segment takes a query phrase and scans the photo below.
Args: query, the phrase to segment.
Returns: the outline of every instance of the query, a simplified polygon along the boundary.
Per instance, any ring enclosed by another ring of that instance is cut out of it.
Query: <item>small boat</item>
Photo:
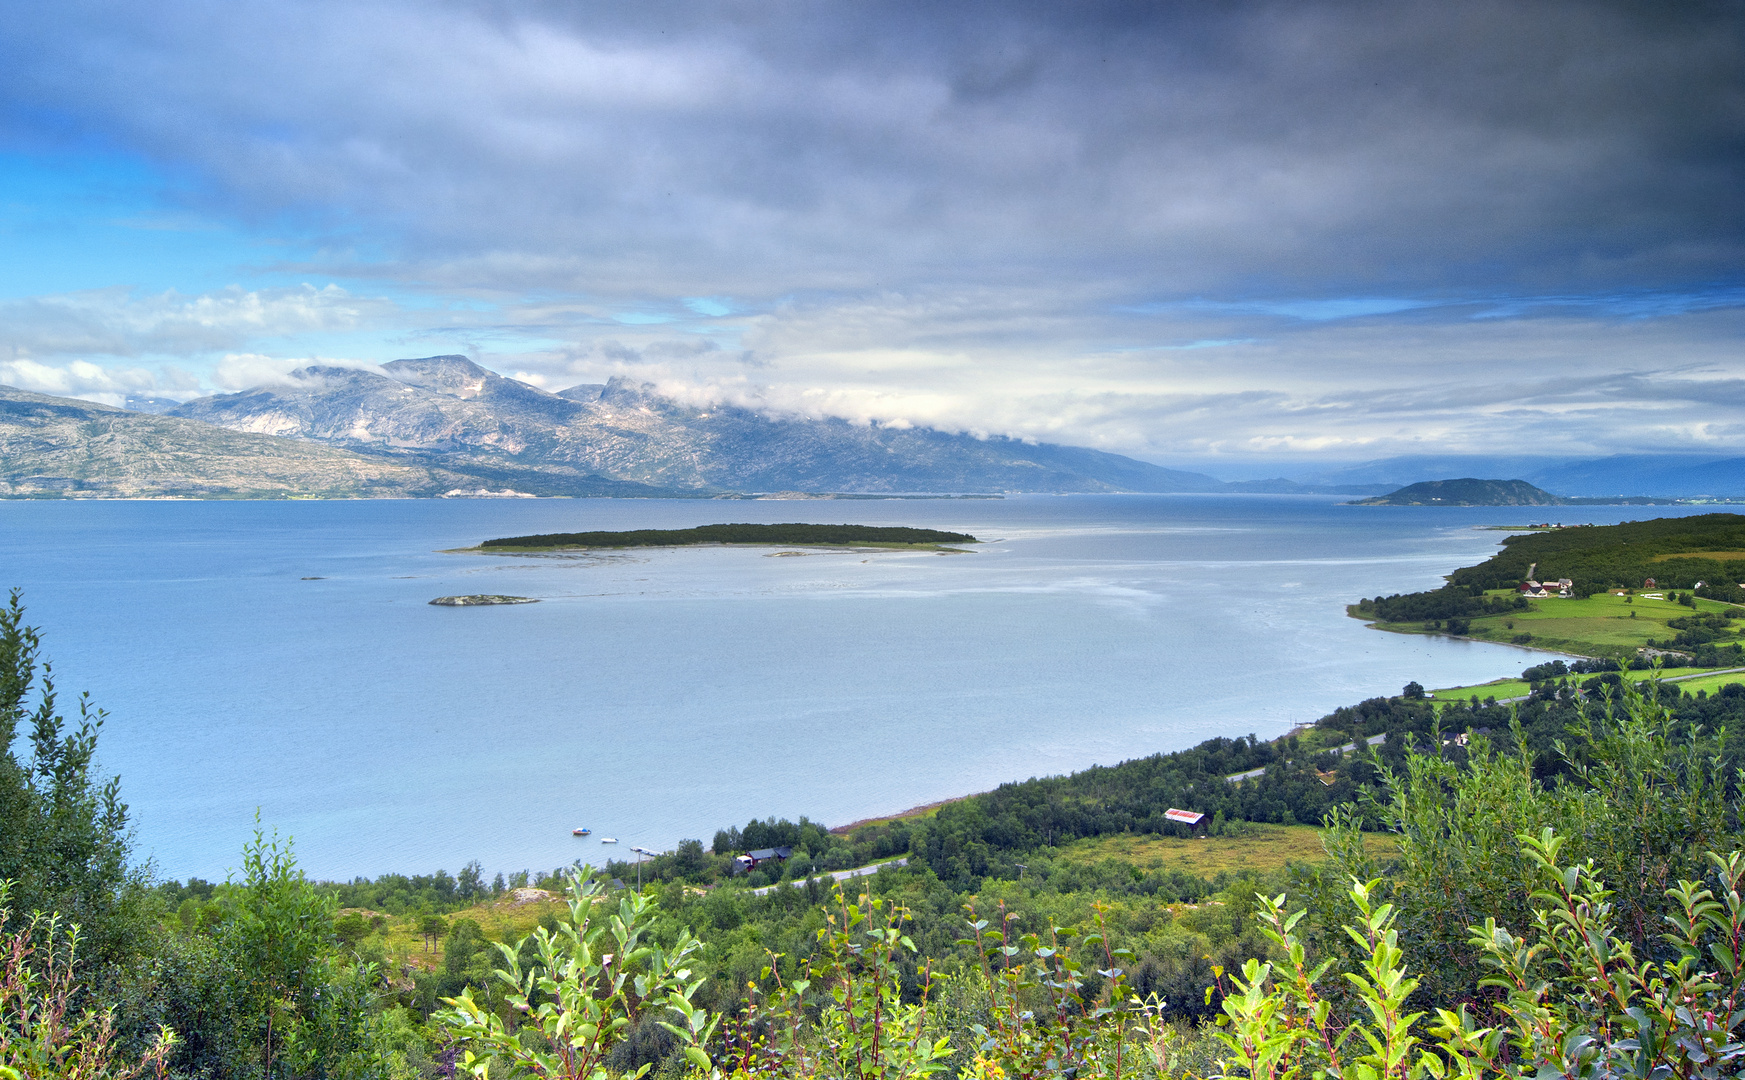
[[[591,833],[591,829],[586,827],[579,827],[572,830],[572,835],[577,836],[586,836]]]
[[[601,837],[601,844],[614,844],[618,842],[616,837]]]

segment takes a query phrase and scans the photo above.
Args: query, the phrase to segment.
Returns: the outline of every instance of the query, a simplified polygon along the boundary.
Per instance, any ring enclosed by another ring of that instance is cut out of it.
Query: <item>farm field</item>
[[[1431,692],[1435,700],[1461,702],[1494,698],[1499,701],[1526,696],[1530,691],[1530,684],[1520,679],[1500,679],[1488,683],[1469,686],[1437,689]],[[1663,680],[1679,680],[1673,683],[1683,692],[1693,694],[1701,689],[1713,694],[1720,686],[1736,682],[1745,683],[1745,671],[1724,675],[1702,675],[1708,669],[1685,667],[1662,669],[1659,674]],[[1645,681],[1655,674],[1648,670],[1622,672],[1625,677],[1637,681]],[[1593,676],[1575,676],[1579,681]]]
[[[1504,701],[1513,698],[1526,696],[1530,690],[1529,684],[1519,679],[1500,679],[1489,683],[1463,687],[1439,688],[1430,692],[1435,701],[1464,702],[1476,700],[1481,702],[1488,698]]]
[[[1632,656],[1652,640],[1666,643],[1679,633],[1666,624],[1671,619],[1714,613],[1745,616],[1739,607],[1705,599],[1697,599],[1695,610],[1665,598],[1667,594],[1639,592],[1631,596],[1603,593],[1580,599],[1533,599],[1528,610],[1472,618],[1466,637],[1594,656]],[[1371,623],[1377,629],[1406,633],[1440,633],[1440,627],[1421,622],[1385,623]],[[1506,597],[1514,595],[1512,590],[1489,590],[1486,595]],[[1736,629],[1733,637],[1724,641],[1738,640]]]
[[[1734,672],[1729,674],[1704,676],[1676,683],[1682,692],[1693,695],[1702,691],[1712,696],[1727,685],[1736,684],[1745,685],[1745,672]]]

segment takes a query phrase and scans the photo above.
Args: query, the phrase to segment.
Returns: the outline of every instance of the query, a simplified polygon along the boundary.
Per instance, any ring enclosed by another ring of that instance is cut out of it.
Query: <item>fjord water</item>
[[[21,588],[68,706],[79,689],[112,714],[100,740],[101,769],[121,775],[143,853],[167,876],[219,876],[235,864],[254,817],[295,837],[301,863],[318,877],[454,869],[476,857],[491,871],[550,866],[674,842],[771,814],[841,823],[1026,778],[1190,746],[1215,735],[1272,735],[1413,679],[1432,687],[1516,674],[1533,654],[1506,646],[1374,632],[1342,612],[1358,596],[1434,587],[1443,573],[1487,557],[1504,534],[1477,526],[1522,523],[1545,509],[1356,508],[1313,497],[1127,495],[960,501],[752,502],[617,500],[270,502],[12,502],[0,504],[4,585]],[[663,549],[580,557],[509,557],[442,553],[491,537],[539,532],[793,521],[937,526],[989,540],[967,554],[832,552],[779,557],[759,548]],[[430,598],[461,592],[540,597],[541,604],[458,609],[429,606]],[[1558,508],[1559,519],[1605,522],[1689,512],[1670,508]]]

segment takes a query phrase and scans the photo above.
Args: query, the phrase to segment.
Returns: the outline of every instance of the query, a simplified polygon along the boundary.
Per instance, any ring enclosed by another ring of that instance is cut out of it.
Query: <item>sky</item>
[[[1745,453],[1745,4],[1449,0],[997,3],[343,0],[113,3],[13,5],[0,41],[0,383],[119,404],[131,395],[183,399],[270,382],[298,366],[456,353],[550,390],[622,375],[688,400],[1075,443],[1231,476],[1402,454]]]

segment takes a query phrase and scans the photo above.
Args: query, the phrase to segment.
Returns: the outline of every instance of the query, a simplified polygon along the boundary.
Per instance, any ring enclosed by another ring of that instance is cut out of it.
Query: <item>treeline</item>
[[[427,875],[384,874],[376,878],[358,877],[349,882],[323,882],[341,908],[366,909],[394,916],[428,912],[445,913],[499,897],[514,888],[541,883],[555,888],[562,880],[562,869],[540,874],[525,870],[507,877],[499,872],[491,883],[485,882],[482,865],[475,859],[453,876],[441,868]],[[185,882],[167,881],[153,887],[159,898],[185,922],[207,917],[221,886],[196,877]]]
[[[1538,754],[1542,779],[1554,776],[1554,746],[1580,714],[1608,694],[1621,695],[1619,675],[1594,674],[1584,682],[1572,676],[1600,670],[1598,661],[1560,677],[1538,668],[1527,672],[1544,676],[1531,699],[1512,708],[1492,702],[1447,706],[1412,695],[1374,699],[1333,711],[1306,733],[1271,744],[1248,739],[1213,739],[1189,751],[1154,756],[1059,777],[1032,779],[951,803],[912,826],[912,854],[952,887],[971,890],[988,878],[1011,879],[1032,853],[1078,839],[1124,833],[1186,836],[1189,828],[1163,817],[1171,806],[1208,814],[1214,834],[1239,822],[1284,824],[1319,823],[1333,808],[1361,803],[1377,794],[1382,779],[1375,762],[1398,769],[1408,753],[1477,731],[1503,747]],[[1684,696],[1673,683],[1644,689],[1662,701],[1677,720],[1728,732],[1726,750],[1729,765],[1745,765],[1745,686],[1729,686],[1719,695]],[[1373,750],[1338,750],[1377,736],[1385,737]],[[1264,767],[1261,774],[1232,783],[1229,776]],[[1514,746],[1518,730],[1525,746]]]
[[[1276,742],[1219,736],[1195,747],[1058,776],[1006,783],[992,791],[947,803],[929,816],[880,822],[840,836],[803,817],[798,823],[772,818],[718,831],[709,850],[694,839],[641,865],[641,880],[709,884],[729,878],[733,854],[761,848],[792,847],[791,859],[758,867],[743,879],[754,888],[906,855],[955,890],[972,891],[988,880],[1015,880],[1036,853],[1084,839],[1119,834],[1188,836],[1193,830],[1164,816],[1171,807],[1204,813],[1213,836],[1249,824],[1316,824],[1335,808],[1373,797],[1382,779],[1375,763],[1397,768],[1411,750],[1476,731],[1511,749],[1519,730],[1528,750],[1550,762],[1553,746],[1584,708],[1621,691],[1620,662],[1608,658],[1532,665],[1521,673],[1533,690],[1528,700],[1513,707],[1478,701],[1450,706],[1427,698],[1415,683],[1395,698],[1374,698],[1330,713],[1302,732]],[[1745,686],[1728,686],[1721,694],[1689,696],[1672,683],[1648,687],[1679,720],[1727,730],[1729,759],[1745,766]],[[622,881],[636,877],[636,863],[613,861],[606,869]],[[1626,666],[1637,671],[1652,666],[1638,657]]]
[[[1518,595],[1502,597],[1486,595],[1483,589],[1473,586],[1448,585],[1441,588],[1422,592],[1361,599],[1356,606],[1359,614],[1386,622],[1428,621],[1470,618],[1527,610],[1529,605],[1525,597]]]
[[[890,526],[828,525],[796,523],[776,524],[736,523],[672,530],[600,531],[535,535],[485,540],[480,548],[519,548],[564,547],[613,548],[707,544],[764,544],[819,545],[977,543],[973,535],[929,529]]]

